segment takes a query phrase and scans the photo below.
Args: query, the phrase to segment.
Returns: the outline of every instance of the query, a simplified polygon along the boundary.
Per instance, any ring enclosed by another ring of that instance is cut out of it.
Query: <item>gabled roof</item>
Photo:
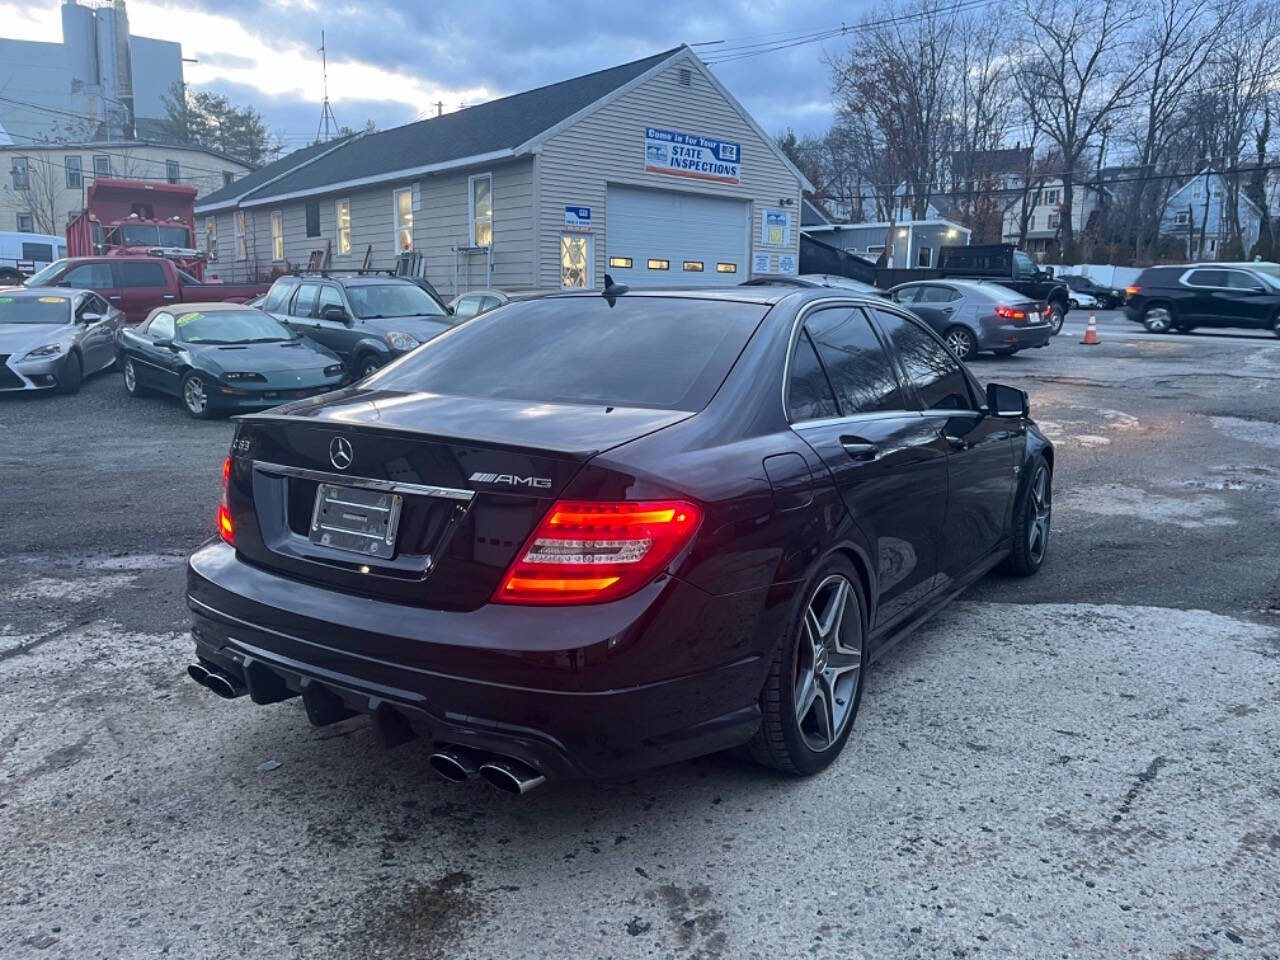
[[[281,158],[248,173],[229,184],[201,198],[196,205],[196,211],[200,213],[231,207],[250,193],[274,182],[296,170],[343,146],[353,138],[349,137],[332,141],[314,144],[292,152]]]
[[[800,226],[805,227],[817,226],[830,224],[831,220],[821,207],[807,198],[802,198]]]
[[[418,175],[435,169],[515,155],[516,149],[641,77],[686,49],[683,45],[652,56],[439,116],[359,137],[315,162],[306,164],[247,199],[249,205],[355,185]]]

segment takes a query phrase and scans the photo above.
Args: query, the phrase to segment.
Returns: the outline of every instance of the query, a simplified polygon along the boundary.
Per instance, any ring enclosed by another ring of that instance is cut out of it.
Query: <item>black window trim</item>
[[[925,417],[951,417],[968,415],[979,416],[986,415],[988,411],[985,401],[985,393],[965,364],[957,358],[937,332],[919,318],[903,310],[885,310],[923,331],[956,360],[970,392],[970,400],[974,405],[970,410],[940,409],[927,409],[914,384],[907,375],[899,355],[880,326],[875,314],[882,306],[877,304],[869,312],[872,325],[890,355],[892,363],[905,392],[915,404],[914,411]]]

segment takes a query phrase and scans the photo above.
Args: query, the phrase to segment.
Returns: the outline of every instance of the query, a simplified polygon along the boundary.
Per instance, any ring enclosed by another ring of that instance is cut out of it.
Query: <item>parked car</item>
[[[1101,308],[1100,301],[1091,294],[1073,287],[1069,286],[1068,291],[1069,303],[1070,309],[1086,309],[1095,310]]]
[[[449,303],[449,311],[459,320],[469,319],[503,304],[510,302],[511,298],[503,291],[489,289],[467,292],[456,297]]]
[[[91,290],[25,290],[20,288],[0,291],[0,391],[55,389],[63,393],[77,393],[85,376],[110,368],[114,362],[114,337],[123,322],[123,315]]]
[[[67,287],[92,289],[122,311],[128,323],[140,323],[154,308],[183,303],[244,302],[266,291],[266,284],[239,285],[219,283],[202,283],[169,260],[160,257],[110,256],[65,258],[49,265],[26,281],[26,287]]]
[[[830,290],[765,287],[638,293],[615,287],[612,295],[577,293],[516,302],[469,321],[352,388],[238,420],[227,462],[216,536],[189,559],[187,585],[196,655],[188,673],[211,691],[264,704],[301,695],[310,722],[321,725],[366,712],[384,745],[428,736],[435,770],[456,781],[477,774],[511,792],[524,792],[547,778],[613,776],[743,744],[763,763],[796,775],[819,771],[840,754],[858,711],[867,664],[949,599],[997,565],[1028,576],[1047,556],[1054,450],[1029,417],[1026,393],[992,383],[984,391],[938,336],[914,316],[879,297]]]
[[[386,363],[450,328],[455,323],[443,304],[411,279],[369,274],[346,276],[309,274],[280,277],[272,286],[262,308],[296,331],[334,351],[357,377],[366,377]]]
[[[1102,309],[1113,309],[1123,305],[1125,297],[1124,290],[1098,284],[1089,278],[1082,275],[1070,274],[1062,274],[1057,279],[1067,283],[1069,290],[1069,304],[1072,309],[1079,307],[1089,309],[1094,307]],[[1082,294],[1094,300],[1095,304],[1091,306]]]
[[[56,259],[66,256],[67,248],[65,237],[25,232],[0,231],[0,285],[21,284],[25,277],[43,268]]]
[[[1280,279],[1258,270],[1212,264],[1153,267],[1144,270],[1127,290],[1125,313],[1129,320],[1142,323],[1148,331],[1155,333],[1186,332],[1199,326],[1268,329],[1280,336]]]
[[[981,351],[990,351],[1000,355],[1011,355],[1023,349],[1046,347],[1053,334],[1052,322],[1045,314],[1041,303],[1003,285],[978,281],[951,280],[904,283],[891,289],[888,294],[891,300],[908,308],[938,332],[961,360],[973,359]]]
[[[127,394],[136,397],[155,392],[179,397],[190,416],[201,419],[228,412],[257,410],[335,389],[349,380],[341,360],[331,351],[300,336],[264,312],[243,305],[212,303],[154,309],[142,325],[122,328],[117,335],[116,350]]]
[[[769,275],[759,275],[743,282],[741,286],[786,286],[808,288],[823,287],[867,293],[877,293],[877,287],[858,280],[838,275],[829,274]]]

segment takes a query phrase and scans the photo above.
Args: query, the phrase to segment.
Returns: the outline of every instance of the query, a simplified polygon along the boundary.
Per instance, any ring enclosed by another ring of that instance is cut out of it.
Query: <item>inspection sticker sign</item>
[[[645,172],[734,184],[740,183],[740,143],[711,137],[656,128],[645,128]]]
[[[565,225],[566,229],[587,231],[591,230],[591,208],[586,206],[570,205],[564,205]]]

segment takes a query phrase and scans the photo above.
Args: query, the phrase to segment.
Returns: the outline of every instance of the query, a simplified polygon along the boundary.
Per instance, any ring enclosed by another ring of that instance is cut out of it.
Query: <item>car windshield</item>
[[[199,344],[240,344],[262,342],[279,342],[297,339],[296,335],[285,326],[268,315],[259,311],[249,310],[220,311],[206,313],[195,311],[178,315],[176,321],[177,338],[185,342]]]
[[[130,246],[151,245],[187,248],[191,246],[187,228],[183,226],[165,226],[142,224],[135,224],[122,227],[125,243]]]
[[[25,296],[19,297],[7,296],[0,290],[0,325],[11,324],[64,324],[70,322],[70,301],[68,297],[50,296]]]
[[[375,389],[526,401],[530,416],[539,416],[539,402],[640,407],[696,412],[705,406],[719,387],[768,308],[762,304],[664,297],[620,297],[611,308],[603,296],[555,298],[515,303],[481,315],[429,342],[367,382]]]
[[[1250,275],[1262,281],[1266,285],[1274,289],[1280,290],[1280,279],[1262,271],[1258,270],[1251,270]]]
[[[354,285],[347,286],[346,293],[356,317],[366,319],[417,316],[446,316],[444,308],[416,284],[407,283]]]
[[[35,273],[25,281],[25,285],[29,287],[38,287],[50,285],[51,279],[65,267],[65,261],[59,260],[48,265]]]

